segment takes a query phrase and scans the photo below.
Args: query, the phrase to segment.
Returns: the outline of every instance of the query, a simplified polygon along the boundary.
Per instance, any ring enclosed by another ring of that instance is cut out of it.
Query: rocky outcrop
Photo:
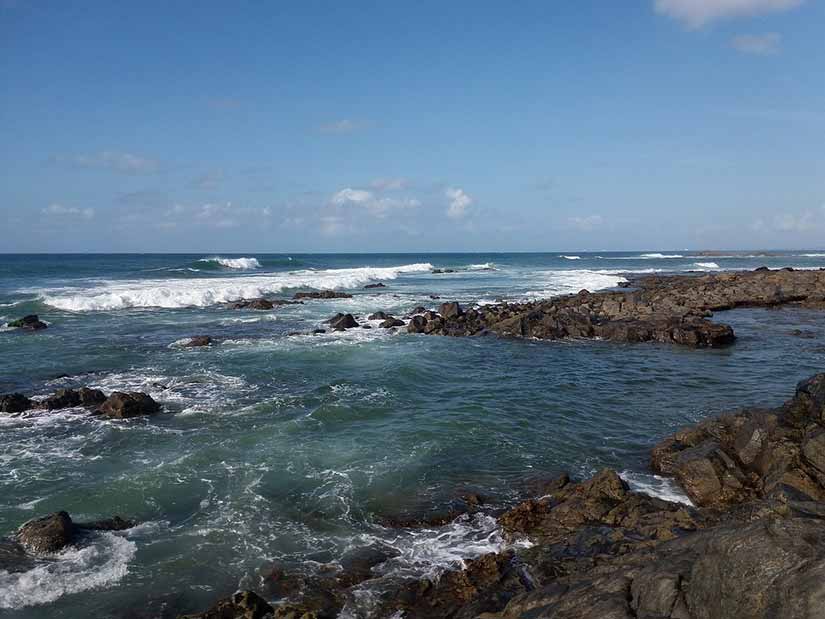
[[[274,299],[257,298],[253,299],[246,299],[230,303],[229,306],[232,309],[270,310],[271,310],[278,306],[303,304],[301,301],[292,301],[281,299]]]
[[[27,552],[42,553],[56,553],[74,542],[78,534],[85,530],[101,530],[110,531],[127,529],[136,526],[134,522],[115,516],[109,519],[87,523],[74,523],[68,513],[63,511],[30,520],[20,526],[14,538]]]
[[[702,506],[723,507],[749,500],[780,497],[792,501],[825,501],[825,374],[820,374],[801,382],[797,387],[794,397],[777,410],[747,410],[702,422],[696,426],[682,430],[658,444],[652,451],[652,469],[659,473],[675,477],[696,504]]]
[[[293,295],[293,299],[329,299],[348,298],[352,298],[353,295],[343,292],[328,290],[323,291],[298,292]]]
[[[33,331],[45,329],[49,326],[39,319],[38,315],[26,315],[25,317],[8,322],[6,326],[12,328],[18,328],[27,331]]]
[[[20,413],[33,407],[32,401],[27,397],[19,393],[12,393],[0,395],[0,412],[5,413]]]
[[[263,619],[267,617],[271,617],[274,610],[266,601],[255,593],[250,591],[238,591],[229,597],[218,601],[213,607],[202,613],[186,615],[180,615],[178,619]],[[311,615],[303,618],[296,615],[294,619],[312,619]]]
[[[154,414],[160,411],[160,405],[150,396],[144,393],[138,392],[122,393],[124,392],[113,392],[100,406],[98,410],[100,414],[110,417],[122,419]]]
[[[375,289],[384,288],[388,287],[384,284],[379,282],[379,283],[368,284],[364,286],[364,289]]]
[[[593,293],[584,290],[575,295],[526,303],[501,303],[463,311],[457,303],[443,303],[435,315],[418,317],[408,325],[408,332],[454,336],[469,336],[493,333],[504,336],[542,339],[591,338],[631,342],[661,342],[703,347],[728,345],[734,341],[734,332],[730,326],[709,321],[712,312],[744,306],[768,307],[792,303],[815,307],[825,307],[825,271],[760,270],[751,272],[708,274],[697,276],[649,276],[633,281],[634,290]]]

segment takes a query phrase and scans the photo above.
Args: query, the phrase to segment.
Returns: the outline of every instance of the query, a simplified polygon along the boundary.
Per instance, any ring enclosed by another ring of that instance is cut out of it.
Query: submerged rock
[[[328,290],[323,291],[298,292],[294,294],[293,299],[327,299],[348,298],[352,298],[352,295],[348,293]]]
[[[364,289],[369,289],[386,288],[385,284],[379,282],[379,283],[368,284],[364,286]]]
[[[274,299],[256,298],[254,299],[246,299],[230,303],[229,306],[232,309],[270,310],[274,309],[277,306],[303,304],[299,301],[293,301],[282,299]]]
[[[144,393],[138,392],[122,393],[124,392],[113,392],[101,405],[99,409],[100,413],[107,416],[117,418],[129,418],[139,416],[155,414],[160,411],[160,405],[148,395]]]
[[[27,315],[23,317],[7,323],[7,327],[14,328],[19,328],[28,331],[32,331],[45,329],[49,326],[39,319],[38,315]]]
[[[392,316],[388,316],[385,320],[381,322],[380,327],[386,329],[391,329],[389,328],[404,326],[405,322]]]
[[[203,347],[210,346],[213,342],[211,336],[205,335],[200,335],[196,336],[193,336],[183,341],[178,345],[185,348],[198,347]]]

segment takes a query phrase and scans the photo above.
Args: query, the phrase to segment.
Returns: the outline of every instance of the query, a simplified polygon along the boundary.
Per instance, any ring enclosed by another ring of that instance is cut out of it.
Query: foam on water
[[[203,258],[198,261],[203,262],[211,262],[227,268],[236,269],[242,269],[246,270],[251,269],[261,268],[260,262],[255,258],[244,257],[242,258],[226,258],[218,256],[213,257]]]
[[[702,269],[708,269],[713,270],[720,269],[720,267],[717,263],[713,262],[697,262],[692,265]]]
[[[693,506],[693,504],[689,497],[677,486],[672,479],[651,474],[629,471],[625,470],[620,473],[620,477],[627,482],[631,490],[667,501],[680,503]]]
[[[40,291],[43,302],[59,309],[78,312],[97,311],[155,307],[168,308],[201,307],[282,292],[289,289],[310,288],[325,290],[360,287],[371,281],[395,279],[403,274],[428,272],[433,268],[429,262],[381,268],[368,267],[345,269],[307,270],[265,275],[171,280],[104,280],[86,288],[65,288]]]
[[[581,258],[580,256],[576,255],[562,255],[562,258],[569,260],[580,260]]]
[[[66,595],[88,590],[112,586],[129,573],[128,565],[137,552],[136,544],[117,534],[106,532],[100,534],[88,545],[81,548],[69,548],[25,572],[11,573],[0,569],[0,609],[19,609],[24,607],[51,603]]]
[[[564,294],[575,293],[583,289],[591,291],[615,287],[620,283],[628,281],[625,277],[621,275],[622,271],[569,270],[554,270],[550,271],[539,271],[536,275],[543,276],[545,289],[528,291],[525,296],[529,298],[544,298]]]

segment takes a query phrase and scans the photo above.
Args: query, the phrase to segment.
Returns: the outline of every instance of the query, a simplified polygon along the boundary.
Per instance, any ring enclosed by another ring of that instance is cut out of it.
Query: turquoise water
[[[466,303],[521,299],[616,286],[627,272],[673,272],[785,266],[825,267],[825,252],[796,252],[765,256],[700,256],[678,251],[654,254],[578,254],[578,260],[558,254],[223,256],[222,263],[203,255],[0,256],[0,322],[34,312],[51,325],[40,333],[0,332],[0,391],[44,395],[66,385],[146,391],[165,406],[162,415],[123,422],[93,418],[79,410],[0,418],[0,535],[9,534],[30,517],[63,509],[80,521],[120,514],[142,523],[126,532],[94,534],[84,544],[15,574],[0,570],[0,615],[12,617],[77,617],[168,616],[199,609],[238,587],[259,588],[261,572],[274,563],[309,573],[357,548],[382,545],[397,555],[379,568],[347,611],[350,616],[368,616],[370,595],[390,579],[430,574],[503,545],[493,519],[483,513],[443,527],[420,530],[383,528],[386,518],[443,510],[466,491],[483,494],[493,507],[523,498],[532,479],[566,470],[583,477],[604,466],[615,467],[638,489],[679,499],[677,489],[645,473],[649,446],[678,427],[738,405],[776,405],[790,395],[794,382],[823,368],[825,319],[810,309],[738,310],[718,315],[740,336],[734,346],[717,350],[697,350],[654,344],[630,345],[589,341],[543,342],[480,338],[452,339],[360,329],[314,336],[287,334],[310,331],[339,310],[365,316],[378,309],[402,314],[418,305],[433,306],[432,294]],[[263,312],[227,309],[221,302],[264,293],[289,298],[296,289],[347,289],[353,299],[315,300]],[[182,349],[174,342],[199,333],[213,336],[217,343],[205,349]],[[387,288],[366,290],[362,286],[379,281]],[[456,270],[433,275],[432,268]]]

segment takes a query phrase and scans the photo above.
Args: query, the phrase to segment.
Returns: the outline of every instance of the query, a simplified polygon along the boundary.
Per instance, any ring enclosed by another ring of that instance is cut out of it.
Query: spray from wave
[[[247,270],[261,268],[260,262],[255,258],[250,257],[234,258],[226,258],[218,256],[199,259],[199,262],[214,263],[223,267],[233,269]]]

